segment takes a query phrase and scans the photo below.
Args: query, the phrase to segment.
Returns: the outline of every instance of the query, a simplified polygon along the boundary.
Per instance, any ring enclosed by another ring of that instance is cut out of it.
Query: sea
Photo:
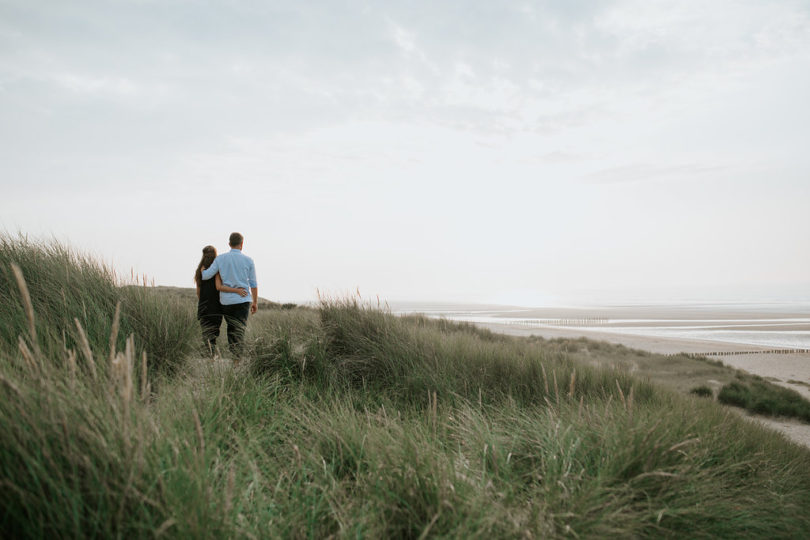
[[[580,330],[585,335],[593,331],[624,335],[704,341],[719,344],[749,345],[770,350],[795,350],[810,353],[810,303],[703,303],[699,302],[671,304],[619,304],[599,306],[575,306],[531,307],[473,304],[395,302],[388,305],[393,313],[403,315],[420,313],[428,317],[480,324],[492,324],[518,326],[528,329],[564,329],[570,332]]]

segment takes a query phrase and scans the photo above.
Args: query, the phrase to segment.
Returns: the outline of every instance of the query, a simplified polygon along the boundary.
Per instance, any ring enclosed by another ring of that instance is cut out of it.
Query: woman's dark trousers
[[[214,353],[216,344],[216,340],[219,335],[221,323],[223,316],[220,314],[210,314],[200,316],[200,323],[202,331],[203,339],[206,345],[208,351],[212,356]]]

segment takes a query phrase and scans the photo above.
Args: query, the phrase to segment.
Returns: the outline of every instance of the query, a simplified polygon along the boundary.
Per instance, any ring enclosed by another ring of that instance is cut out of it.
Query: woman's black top
[[[220,303],[219,294],[216,288],[216,276],[208,280],[202,280],[200,283],[200,291],[198,303],[198,319],[205,315],[216,315],[222,313],[222,308]]]

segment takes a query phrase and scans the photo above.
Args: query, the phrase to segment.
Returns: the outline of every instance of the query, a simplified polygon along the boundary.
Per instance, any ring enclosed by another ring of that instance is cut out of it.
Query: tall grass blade
[[[121,308],[121,302],[117,301],[112,326],[110,334],[109,349],[109,354],[110,362],[112,362],[115,357],[116,353],[116,345],[118,334],[120,322]]]
[[[12,263],[11,268],[18,286],[23,303],[25,313],[28,325],[28,329],[31,345],[37,357],[41,356],[37,336],[34,310],[27,284],[22,271],[16,263]]]
[[[86,334],[78,318],[73,318],[79,338],[82,352],[92,375],[93,379],[97,379],[97,375],[95,362],[91,348]]]

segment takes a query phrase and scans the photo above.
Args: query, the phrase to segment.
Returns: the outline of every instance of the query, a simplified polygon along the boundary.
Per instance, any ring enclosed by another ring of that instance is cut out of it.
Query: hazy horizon
[[[508,1],[496,3],[362,2],[331,3],[135,1],[62,3],[0,0],[0,188],[0,231],[57,239],[113,265],[121,276],[146,275],[160,285],[189,287],[202,247],[210,243],[222,251],[232,230],[246,235],[245,252],[256,260],[260,296],[276,301],[311,302],[317,290],[338,296],[358,290],[366,298],[543,306],[632,302],[810,302],[810,152],[810,4],[803,1],[649,2],[620,0],[589,3]]]

